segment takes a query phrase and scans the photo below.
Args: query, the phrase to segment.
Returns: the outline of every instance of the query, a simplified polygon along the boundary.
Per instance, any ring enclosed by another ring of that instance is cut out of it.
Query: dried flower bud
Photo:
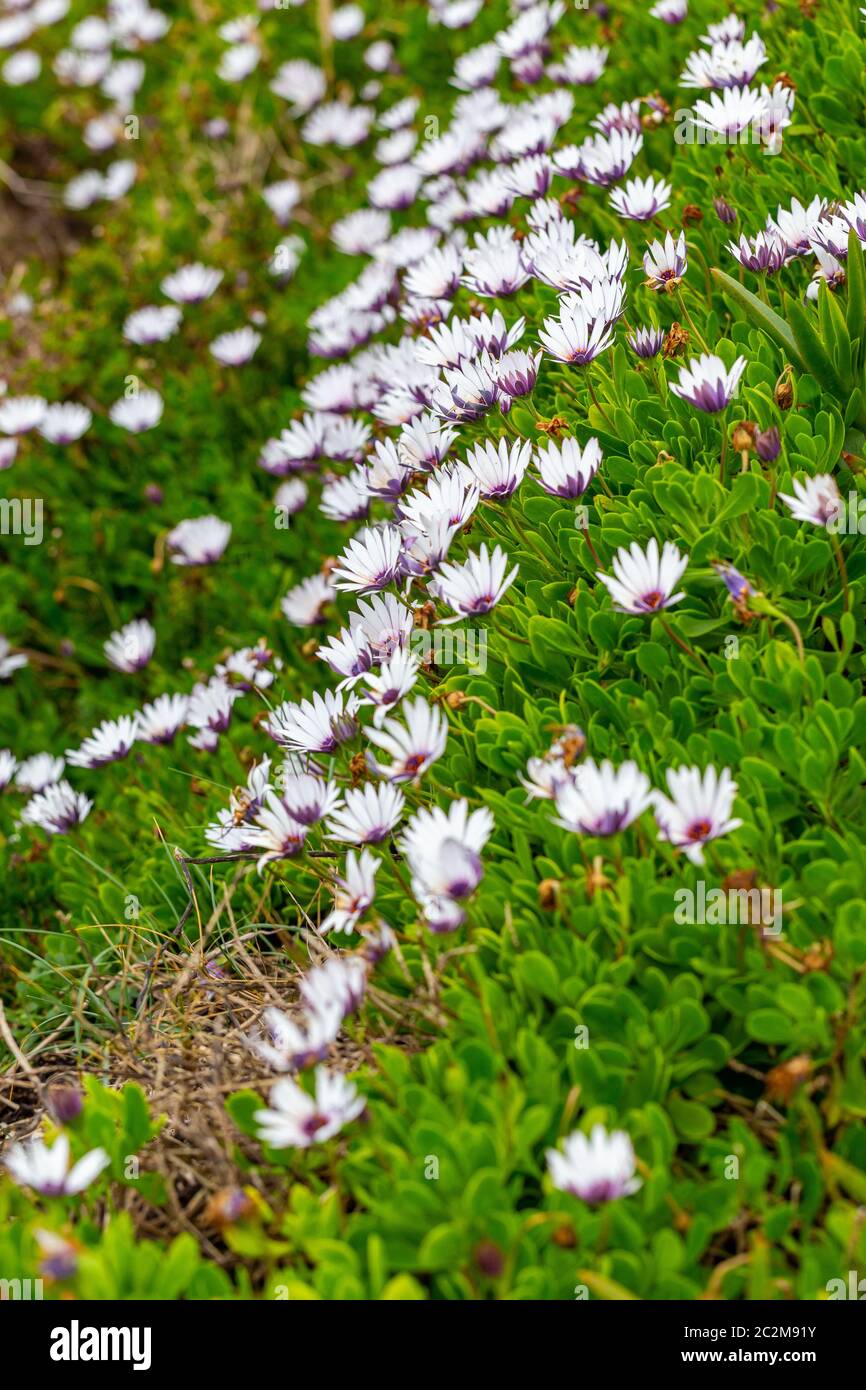
[[[804,966],[808,972],[827,971],[834,957],[834,950],[832,942],[825,940],[812,943],[803,954],[802,961]]]
[[[561,884],[556,879],[544,879],[539,883],[538,890],[539,907],[546,911],[554,911],[558,905]]]
[[[732,437],[733,447],[739,452],[750,451],[755,437],[755,424],[750,421],[741,421],[734,426]]]
[[[768,1099],[787,1104],[795,1091],[811,1074],[812,1062],[809,1055],[801,1054],[775,1067],[768,1072],[765,1079],[766,1095]]]
[[[435,618],[435,606],[432,602],[428,601],[418,608],[414,610],[414,628],[422,630],[429,630]]]
[[[794,398],[793,386],[790,379],[790,369],[786,368],[778,380],[774,390],[774,402],[781,410],[789,410],[793,404]]]
[[[693,204],[689,204],[683,209],[681,221],[684,227],[699,224],[703,219],[704,215],[701,208]]]
[[[664,358],[671,358],[683,351],[688,345],[690,338],[689,333],[682,327],[678,321],[674,321],[664,341],[662,350]]]

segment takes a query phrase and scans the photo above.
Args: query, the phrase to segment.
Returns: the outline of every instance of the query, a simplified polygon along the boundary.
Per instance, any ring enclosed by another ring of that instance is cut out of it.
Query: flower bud
[[[500,1277],[504,1269],[504,1261],[500,1247],[490,1240],[482,1240],[476,1248],[474,1254],[475,1262],[478,1268],[486,1277],[494,1279]]]
[[[77,1086],[69,1085],[56,1085],[49,1088],[47,1098],[49,1111],[57,1124],[67,1125],[73,1122],[80,1115],[83,1105],[83,1094]]]
[[[793,386],[790,377],[790,369],[786,368],[778,379],[774,389],[774,402],[781,410],[787,410],[791,408],[794,398]]]
[[[560,881],[553,879],[544,879],[538,885],[538,899],[541,909],[547,911],[555,910],[558,905],[560,889]]]
[[[754,438],[754,447],[759,458],[765,462],[773,462],[779,455],[781,448],[781,442],[778,428],[772,426],[766,430],[756,432]]]
[[[733,447],[739,452],[750,451],[755,437],[755,424],[750,421],[742,421],[734,426],[732,437]]]

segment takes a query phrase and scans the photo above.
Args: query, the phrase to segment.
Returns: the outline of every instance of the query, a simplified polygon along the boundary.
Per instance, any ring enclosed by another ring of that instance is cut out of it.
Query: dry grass
[[[125,994],[140,1001],[137,1012],[101,1038],[93,1037],[83,1053],[46,1037],[25,1057],[2,1016],[0,1030],[14,1059],[0,1078],[0,1131],[8,1142],[21,1139],[38,1129],[50,1106],[51,1088],[72,1085],[87,1071],[116,1089],[133,1080],[146,1093],[152,1114],[167,1117],[162,1129],[141,1155],[142,1170],[161,1173],[168,1196],[165,1205],[155,1208],[131,1185],[114,1189],[114,1209],[128,1209],[139,1234],[166,1240],[185,1230],[193,1234],[211,1260],[230,1266],[236,1258],[222,1243],[212,1213],[218,1193],[252,1183],[269,1202],[286,1180],[277,1173],[239,1173],[239,1159],[256,1160],[259,1147],[237,1130],[224,1109],[228,1095],[249,1087],[265,1095],[274,1077],[245,1042],[268,1005],[275,1005],[290,1014],[297,1011],[301,974],[334,954],[331,945],[311,928],[289,930],[281,923],[237,924],[232,904],[246,865],[238,865],[208,918],[200,917],[193,887],[187,914],[199,937],[191,949],[179,931],[170,935],[155,954],[124,962]],[[352,1072],[373,1062],[374,1041],[416,1050],[444,1020],[436,1000],[437,982],[430,971],[427,990],[408,999],[380,991],[371,980],[367,988],[376,1030],[351,1018],[328,1057],[328,1066]],[[118,979],[115,975],[95,987],[105,996]]]

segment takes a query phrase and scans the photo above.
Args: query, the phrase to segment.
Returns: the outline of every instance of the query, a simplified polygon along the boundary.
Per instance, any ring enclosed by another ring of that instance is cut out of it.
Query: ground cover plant
[[[147,0],[7,0],[0,16],[0,552],[0,825],[4,887],[0,923],[0,1275],[57,1299],[826,1300],[866,1265],[864,734],[866,347],[863,14],[845,0],[716,1],[298,3],[149,5]]]

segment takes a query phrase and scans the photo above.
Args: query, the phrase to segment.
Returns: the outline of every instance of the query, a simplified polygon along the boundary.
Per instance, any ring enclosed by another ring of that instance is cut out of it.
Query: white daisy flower
[[[333,886],[334,908],[321,923],[319,929],[323,935],[331,931],[348,934],[355,930],[356,924],[374,901],[376,874],[382,861],[366,848],[357,854],[352,850],[347,852],[343,874],[335,878]]]
[[[159,696],[152,702],[145,704],[138,714],[138,741],[154,744],[169,744],[176,734],[186,723],[189,705],[189,697],[179,694],[164,694]]]
[[[641,1187],[641,1180],[635,1177],[636,1162],[631,1140],[624,1131],[607,1132],[601,1124],[593,1126],[589,1140],[581,1131],[575,1131],[564,1141],[564,1152],[554,1149],[547,1149],[548,1170],[553,1186],[593,1205],[634,1194]]]
[[[148,345],[153,343],[166,341],[177,332],[182,318],[181,310],[174,304],[164,306],[146,306],[128,315],[123,324],[123,336],[126,341],[139,345]]]
[[[683,591],[674,592],[688,564],[688,555],[683,556],[674,543],[666,541],[661,552],[654,536],[643,551],[635,541],[628,549],[620,548],[612,560],[613,576],[596,573],[610,593],[615,605],[620,611],[638,614],[655,612],[673,605],[684,597]]]
[[[319,1066],[315,1074],[315,1098],[287,1077],[273,1085],[270,1094],[270,1107],[256,1112],[254,1117],[260,1126],[259,1138],[273,1148],[305,1148],[333,1137],[345,1124],[358,1117],[364,1109],[365,1102],[352,1083],[342,1076]]]
[[[194,262],[183,266],[163,279],[160,286],[163,294],[178,304],[195,304],[210,298],[223,279],[223,272],[206,266],[199,262]]]
[[[142,433],[156,426],[162,418],[163,410],[163,401],[159,393],[153,390],[146,389],[137,391],[134,395],[120,399],[112,405],[109,411],[109,417],[114,424],[132,433]]]
[[[117,631],[113,632],[103,647],[107,660],[116,670],[126,673],[134,673],[144,668],[150,661],[155,648],[156,632],[151,623],[145,619],[139,619],[129,622]]]
[[[391,764],[381,765],[373,754],[367,754],[368,764],[376,774],[393,783],[417,781],[444,752],[447,740],[447,725],[438,706],[431,706],[420,696],[412,702],[405,702],[401,712],[406,721],[405,726],[395,718],[385,719],[381,728],[367,729],[367,739],[392,758]]]
[[[60,781],[65,767],[65,760],[61,757],[56,757],[48,753],[39,753],[24,760],[19,764],[15,778],[15,785],[22,791],[35,794]]]
[[[315,625],[324,621],[324,610],[336,597],[336,590],[328,578],[320,574],[315,574],[307,578],[287,592],[280,605],[284,617],[293,625],[302,627]]]
[[[704,863],[703,846],[708,842],[739,828],[743,821],[730,815],[737,792],[737,784],[732,780],[729,768],[724,768],[719,775],[711,765],[702,774],[699,768],[682,766],[667,771],[666,777],[670,798],[659,791],[653,794],[653,804],[660,837],[683,851],[693,864]]]
[[[36,825],[53,835],[64,834],[84,821],[92,807],[92,801],[80,793],[74,791],[67,781],[62,781],[48,786],[29,801],[21,813],[21,821],[26,824]]]
[[[230,539],[232,528],[230,523],[223,521],[212,513],[202,517],[186,519],[177,524],[168,534],[166,541],[173,563],[180,566],[198,566],[216,563],[221,557]]]
[[[598,767],[593,759],[587,759],[574,769],[571,778],[557,787],[554,800],[558,813],[557,824],[576,833],[600,836],[610,835],[626,828],[651,805],[653,796],[648,779],[633,761],[627,761],[616,768],[606,759]]]
[[[8,397],[0,401],[0,433],[8,435],[21,435],[39,427],[47,411],[47,403],[44,398],[36,396]]]
[[[97,768],[125,758],[129,753],[138,736],[137,714],[129,716],[122,716],[115,720],[103,720],[82,743],[78,750],[65,750],[66,763],[70,766]]]
[[[241,366],[250,361],[255,354],[262,340],[261,335],[248,325],[242,328],[221,334],[209,344],[209,350],[212,356],[224,366]]]
[[[486,544],[482,544],[479,552],[470,552],[462,564],[446,563],[441,566],[432,584],[435,592],[456,614],[446,622],[457,622],[460,618],[477,616],[491,611],[500,601],[518,574],[517,564],[506,574],[508,555],[498,546],[489,554]]]
[[[403,794],[398,788],[389,784],[379,785],[368,783],[362,787],[346,790],[344,806],[334,813],[328,823],[327,832],[330,838],[358,845],[379,843],[384,840],[401,818],[405,802]]]
[[[70,1144],[66,1133],[61,1133],[50,1147],[41,1137],[37,1136],[19,1144],[12,1145],[5,1156],[4,1163],[14,1180],[20,1185],[29,1187],[44,1196],[51,1197],[74,1195],[84,1191],[111,1162],[109,1154],[101,1147],[91,1150],[75,1163],[70,1166]]]
[[[780,498],[789,509],[796,520],[809,522],[815,525],[826,527],[838,518],[841,513],[843,502],[836,482],[832,475],[820,474],[801,482],[797,479],[792,479],[793,495],[779,494]]]

